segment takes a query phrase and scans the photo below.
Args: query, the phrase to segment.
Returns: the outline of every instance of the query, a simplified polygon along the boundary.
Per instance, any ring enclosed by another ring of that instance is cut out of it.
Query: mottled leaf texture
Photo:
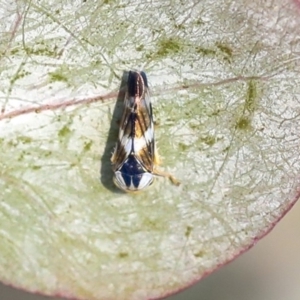
[[[268,232],[299,197],[300,71],[299,59],[300,5],[296,0],[253,1],[211,0],[114,0],[58,1],[0,0],[0,240],[0,281],[33,292],[89,300],[127,300],[155,299],[168,295],[186,287],[242,253]],[[137,194],[123,194],[113,186],[110,158],[118,135],[118,116],[122,110],[121,83],[131,69],[144,70],[147,74],[152,95],[157,145],[162,161],[161,169],[172,174],[182,182],[178,188],[164,178],[158,178],[148,190]]]

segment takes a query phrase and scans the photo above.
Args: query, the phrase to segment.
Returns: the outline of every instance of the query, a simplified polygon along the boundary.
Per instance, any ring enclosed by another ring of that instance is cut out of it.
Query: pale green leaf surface
[[[160,297],[185,287],[244,251],[273,226],[298,198],[299,178],[299,113],[300,109],[299,50],[299,8],[290,1],[178,1],[68,1],[0,1],[0,142],[1,146],[0,161],[0,277],[3,282],[41,293],[86,299],[144,299]],[[182,183],[178,188],[162,177],[148,190],[134,195],[121,193],[113,186],[110,158],[117,136],[117,120],[123,105],[116,102],[123,72],[132,69],[146,70],[151,87],[158,148],[163,160],[161,168],[174,174]]]

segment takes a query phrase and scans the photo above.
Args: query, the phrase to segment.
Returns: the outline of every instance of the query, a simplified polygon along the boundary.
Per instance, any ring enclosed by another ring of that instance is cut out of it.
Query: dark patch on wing
[[[151,115],[150,117],[148,113],[144,108],[139,110],[138,110],[136,114],[135,127],[135,136],[136,138],[140,138],[143,137],[147,129],[150,128],[151,124]]]
[[[141,71],[140,74],[142,76],[144,83],[144,84],[148,89],[148,82],[147,77],[145,73],[146,72]]]
[[[144,168],[143,168],[134,155],[129,155],[128,158],[120,170],[121,173],[125,183],[128,188],[131,184],[131,180],[133,184],[136,189],[139,185],[140,181],[142,177],[145,172]]]
[[[153,170],[154,149],[154,141],[149,142],[151,143],[147,143],[145,147],[138,152],[140,153],[136,153],[136,156],[146,169],[150,172],[154,171]]]
[[[128,76],[128,80],[127,85],[128,93],[129,97],[133,97],[137,96],[142,97],[142,96],[144,92],[144,80],[142,75],[138,72],[130,71]]]

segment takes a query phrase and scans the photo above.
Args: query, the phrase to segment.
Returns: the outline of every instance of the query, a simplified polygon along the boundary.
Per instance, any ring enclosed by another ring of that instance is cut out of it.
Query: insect
[[[178,185],[180,183],[171,174],[155,169],[159,162],[159,157],[156,149],[154,137],[154,126],[152,110],[152,105],[150,101],[149,89],[146,75],[144,72],[130,71],[128,76],[127,87],[124,102],[124,109],[120,125],[118,140],[111,159],[114,175],[113,180],[116,186],[127,192],[139,191],[151,185],[154,180],[154,176],[159,176],[168,177],[173,184]]]

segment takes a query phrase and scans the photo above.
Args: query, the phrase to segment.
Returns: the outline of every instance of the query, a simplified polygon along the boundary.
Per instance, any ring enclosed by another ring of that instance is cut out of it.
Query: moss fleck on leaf
[[[142,51],[144,49],[144,45],[140,45],[136,46],[136,51]]]
[[[251,129],[251,125],[253,114],[256,108],[257,104],[257,86],[255,80],[249,80],[247,84],[247,89],[242,109],[242,115],[238,117],[235,126],[236,129],[245,130]]]
[[[184,150],[188,149],[188,145],[187,145],[183,143],[179,143],[178,146],[181,152],[182,151],[186,151]]]
[[[130,255],[126,252],[121,252],[118,254],[119,258],[126,258]]]
[[[202,137],[201,139],[205,144],[209,146],[213,146],[215,144],[216,140],[216,138],[212,136],[208,136],[206,137]]]
[[[18,80],[24,77],[25,77],[25,76],[30,74],[31,73],[24,70],[22,70],[16,74],[12,79],[11,77],[10,83],[13,84]]]
[[[237,128],[235,129],[246,130],[251,128],[251,121],[250,119],[243,116],[243,117],[240,118],[237,122],[235,127]]]
[[[50,81],[53,82],[58,81],[67,82],[68,80],[68,78],[63,74],[59,72],[52,72],[54,73],[49,73]]]
[[[38,56],[56,57],[58,53],[57,52],[57,47],[54,46],[53,48],[45,46],[42,42],[40,42],[31,48],[29,47],[25,47],[24,49],[27,54],[31,56],[35,55]]]
[[[32,138],[27,136],[19,136],[18,139],[18,141],[23,143],[24,144],[28,144],[32,142]]]
[[[83,151],[87,152],[90,151],[91,145],[92,145],[92,141],[89,141],[84,143]]]
[[[44,152],[44,157],[48,157],[52,155],[52,151],[48,151]]]
[[[172,54],[180,52],[182,48],[182,43],[178,40],[174,38],[167,38],[165,39],[159,40],[158,45],[158,49],[156,53],[156,55],[160,57],[164,57],[170,54]]]
[[[195,20],[195,24],[198,25],[204,25],[205,23],[200,17],[199,18]]]
[[[233,52],[233,51],[228,45],[221,43],[216,43],[216,47],[222,52],[229,58],[232,58]]]
[[[31,167],[32,170],[37,170],[41,169],[41,166],[37,165],[34,165],[32,166]]]
[[[250,80],[248,84],[248,88],[246,98],[245,104],[245,108],[248,112],[253,113],[255,109],[256,103],[257,94],[257,90],[256,83],[252,80]]]
[[[61,137],[65,137],[70,134],[71,131],[70,130],[67,125],[63,126],[58,132],[58,136]]]
[[[188,238],[189,237],[193,229],[193,227],[192,226],[188,226],[186,227],[185,236]]]
[[[199,251],[194,253],[194,256],[198,258],[202,257],[206,254],[205,253],[203,250],[199,250]]]
[[[216,54],[216,51],[212,49],[202,47],[198,46],[195,49],[197,53],[201,54],[205,56],[211,56]]]

